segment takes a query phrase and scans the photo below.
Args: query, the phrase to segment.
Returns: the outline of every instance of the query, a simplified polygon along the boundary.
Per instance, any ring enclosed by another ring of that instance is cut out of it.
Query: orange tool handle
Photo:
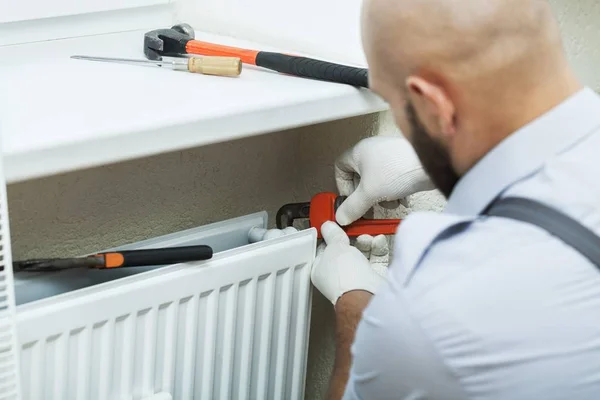
[[[195,40],[189,40],[186,45],[186,52],[189,54],[193,54],[209,56],[216,56],[235,57],[240,58],[243,63],[247,64],[256,65],[256,58],[259,52],[259,51],[245,49],[217,44]]]
[[[401,220],[395,219],[360,219],[349,225],[350,226],[343,227],[349,237],[356,237],[365,234],[373,236],[382,235],[395,235]]]
[[[311,200],[309,214],[310,226],[317,229],[318,238],[322,238],[320,227],[327,221],[336,221],[335,215],[336,209],[336,200],[338,196],[334,193],[328,192],[324,192],[316,194]],[[378,235],[394,235],[401,221],[397,219],[360,219],[343,228],[349,237],[357,237],[364,234],[375,236]]]

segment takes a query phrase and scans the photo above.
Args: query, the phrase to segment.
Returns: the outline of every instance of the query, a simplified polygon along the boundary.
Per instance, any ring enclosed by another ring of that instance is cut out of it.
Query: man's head
[[[559,29],[546,0],[489,0],[485,1],[445,0],[365,0],[363,12],[363,44],[369,65],[370,87],[389,103],[399,127],[412,143],[429,175],[441,191],[448,197],[459,178],[504,138],[549,110],[581,88],[569,67],[562,46]]]

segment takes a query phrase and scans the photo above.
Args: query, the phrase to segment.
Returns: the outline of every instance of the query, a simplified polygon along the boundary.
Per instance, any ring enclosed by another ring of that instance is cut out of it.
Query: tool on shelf
[[[122,58],[95,57],[91,56],[74,55],[70,58],[83,60],[141,65],[164,67],[172,69],[210,75],[223,76],[240,76],[242,69],[242,60],[238,57],[210,56],[194,57],[170,60],[170,61],[161,60],[161,61],[142,60]]]
[[[284,229],[293,225],[294,220],[301,219],[308,219],[310,226],[317,229],[318,234],[318,238],[322,238],[320,230],[323,223],[327,221],[335,221],[335,213],[338,208],[346,198],[345,196],[339,196],[334,193],[325,192],[315,195],[310,202],[287,204],[280,208],[276,216],[277,229]],[[364,234],[375,236],[378,235],[391,235],[395,234],[401,220],[395,219],[360,219],[343,228],[349,237],[357,237]]]
[[[64,258],[33,259],[13,262],[13,270],[34,272],[45,271],[53,271],[78,268],[107,269],[146,266],[154,266],[211,259],[213,255],[213,251],[210,246],[202,245],[138,250],[119,251],[100,253],[84,257]]]
[[[194,30],[189,24],[179,24],[167,29],[158,29],[146,33],[144,39],[144,53],[149,60],[161,60],[163,56],[176,56],[182,54],[195,54],[211,56],[228,56],[239,57],[243,63],[254,65],[286,74],[332,82],[368,88],[368,70],[364,68],[358,68],[305,57],[297,56],[274,52],[260,51],[227,46],[196,40]]]

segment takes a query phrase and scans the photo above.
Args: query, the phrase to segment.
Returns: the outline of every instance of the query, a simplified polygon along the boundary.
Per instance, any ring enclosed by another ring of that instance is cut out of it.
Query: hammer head
[[[194,38],[187,34],[172,28],[168,29],[160,29],[147,32],[144,36],[144,55],[150,60],[162,61],[162,56],[167,56],[174,57],[182,54],[186,54],[186,44]]]

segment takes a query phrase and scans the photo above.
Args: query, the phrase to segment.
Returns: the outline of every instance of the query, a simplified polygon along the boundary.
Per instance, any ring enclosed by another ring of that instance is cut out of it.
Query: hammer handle
[[[195,40],[189,40],[186,45],[186,53],[191,54],[196,54],[208,56],[220,56],[237,57],[241,59],[243,63],[254,65],[287,74],[326,81],[368,88],[368,70],[364,68],[357,68],[299,56],[288,55],[281,53],[250,50]]]
[[[186,52],[189,54],[195,54],[207,56],[233,57],[240,58],[243,63],[247,64],[256,65],[256,57],[259,52],[254,50],[250,50],[234,47],[222,45],[196,40],[189,40],[186,45]]]
[[[338,83],[348,84],[354,86],[368,88],[368,70],[363,68],[357,68],[304,57],[287,55],[279,53],[269,52],[259,52],[256,58],[256,65],[283,73],[298,76]]]

